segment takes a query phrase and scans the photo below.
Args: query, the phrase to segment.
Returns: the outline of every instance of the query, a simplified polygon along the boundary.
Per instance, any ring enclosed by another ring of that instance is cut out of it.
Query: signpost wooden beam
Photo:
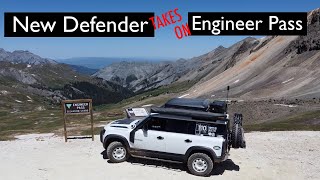
[[[93,119],[93,110],[92,105],[92,101],[91,99],[90,105],[89,109],[90,108],[91,123],[91,127],[92,137],[92,141],[94,141],[94,132]]]
[[[65,142],[67,142],[67,135],[66,122],[65,107],[64,103],[62,103],[62,111],[63,115],[64,127],[64,132]]]
[[[78,99],[76,100],[63,100],[62,103],[63,118],[64,124],[64,133],[65,141],[66,143],[68,138],[67,135],[67,129],[66,120],[68,115],[77,115],[81,114],[86,115],[90,115],[91,127],[92,142],[93,140],[94,142],[94,131],[93,118],[93,114],[92,99]]]

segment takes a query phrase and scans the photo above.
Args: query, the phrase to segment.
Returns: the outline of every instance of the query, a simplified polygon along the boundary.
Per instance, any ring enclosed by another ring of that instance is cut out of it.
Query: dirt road
[[[184,167],[178,164],[162,163],[146,160],[133,159],[128,162],[117,164],[112,164],[105,160],[101,154],[104,150],[101,145],[97,136],[94,142],[88,139],[84,140],[71,140],[67,143],[64,142],[62,137],[56,137],[51,134],[43,135],[39,137],[33,135],[25,136],[21,136],[19,140],[11,141],[0,141],[0,178],[8,180],[15,179],[19,180],[26,179],[48,179],[52,180],[67,179],[128,179],[132,180],[139,179],[179,179],[183,180],[190,179],[319,179],[320,173],[320,131],[316,132],[268,132],[264,133],[258,132],[250,133],[246,133],[247,149],[232,150],[230,159],[223,163],[217,164],[211,177],[204,178],[191,175],[185,171]]]

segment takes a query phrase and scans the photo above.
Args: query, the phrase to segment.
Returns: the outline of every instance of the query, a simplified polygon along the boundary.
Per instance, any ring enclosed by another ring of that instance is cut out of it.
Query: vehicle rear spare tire
[[[243,115],[241,114],[235,113],[234,116],[234,122],[232,123],[236,124],[240,124],[242,126]]]
[[[234,119],[234,123],[232,128],[231,137],[231,143],[232,147],[237,149],[238,148],[245,148],[246,146],[246,144],[244,136],[244,130],[242,126],[242,114],[235,114]]]

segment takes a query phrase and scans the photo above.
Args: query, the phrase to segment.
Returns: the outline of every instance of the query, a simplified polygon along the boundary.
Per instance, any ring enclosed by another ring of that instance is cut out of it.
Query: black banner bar
[[[21,13],[9,12],[4,14],[4,36],[7,37],[154,37],[154,28],[152,22],[148,19],[155,14],[150,12],[136,13],[93,13]]]
[[[215,35],[307,35],[307,12],[188,12],[188,23],[192,36]]]

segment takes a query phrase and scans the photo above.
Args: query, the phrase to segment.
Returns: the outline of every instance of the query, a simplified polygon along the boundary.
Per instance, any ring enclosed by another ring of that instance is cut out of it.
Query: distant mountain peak
[[[313,10],[309,12],[308,13],[308,22],[309,26],[311,24],[315,24],[315,23],[320,21],[320,8],[318,8]]]
[[[227,50],[227,48],[221,45],[219,46],[218,47],[214,49],[214,53],[219,53],[225,50],[226,48]]]
[[[34,65],[43,64],[48,64],[48,63],[52,64],[56,64],[57,63],[53,60],[45,58],[43,58],[29,51],[23,50],[16,50],[12,52],[6,51],[2,48],[0,48],[0,61],[6,61],[10,62],[19,63],[36,64]]]
[[[244,40],[243,38],[243,41],[250,41],[257,40],[257,38],[250,36],[248,38],[247,36]]]
[[[221,45],[220,45],[215,49],[226,49],[226,47],[225,47]]]

